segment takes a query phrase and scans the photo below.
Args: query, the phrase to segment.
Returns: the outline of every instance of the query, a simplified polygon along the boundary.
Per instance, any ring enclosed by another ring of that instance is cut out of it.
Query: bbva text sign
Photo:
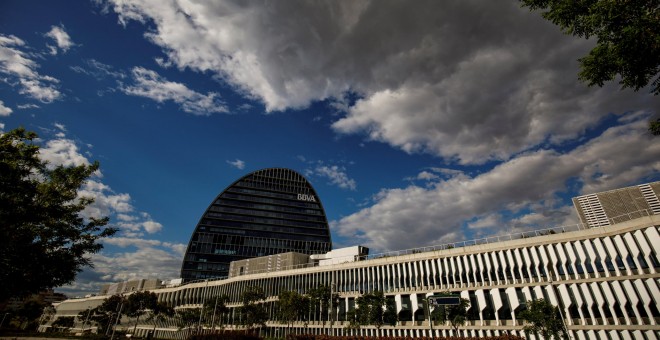
[[[314,196],[313,195],[303,194],[297,194],[297,199],[303,201],[316,202],[316,200]]]

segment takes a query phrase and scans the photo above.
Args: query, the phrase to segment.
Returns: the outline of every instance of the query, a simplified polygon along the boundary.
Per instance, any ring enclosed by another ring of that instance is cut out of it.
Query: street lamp
[[[561,306],[559,306],[559,304],[561,296],[556,293],[555,288],[552,284],[553,283],[552,279],[553,278],[549,276],[548,285],[551,291],[557,300],[558,304],[557,309],[559,310],[560,316],[562,320],[562,323],[565,329],[569,340],[572,339],[570,332],[565,321]]]
[[[12,313],[7,313],[9,312],[5,313],[1,321],[0,322],[0,328],[2,328],[2,326],[4,323],[5,319],[7,315],[11,314]]]
[[[332,336],[334,336],[334,327],[333,329],[335,315],[333,307],[334,293],[335,288],[336,290],[334,279],[334,272],[331,272],[330,296],[330,331]]]
[[[121,314],[123,307],[124,302],[122,301],[120,305],[119,312],[117,316],[110,340],[112,340],[114,339],[115,331],[121,317]]]
[[[88,312],[86,317],[82,324],[81,329],[81,333],[85,334],[84,333],[84,328],[89,318],[89,316],[91,312],[91,308],[88,307]]]

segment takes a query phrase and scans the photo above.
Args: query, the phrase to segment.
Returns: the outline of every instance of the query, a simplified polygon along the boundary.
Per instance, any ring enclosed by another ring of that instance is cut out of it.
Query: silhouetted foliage
[[[106,334],[118,320],[120,320],[125,311],[123,304],[125,303],[125,299],[119,295],[114,295],[105,299],[101,305],[88,311],[83,311],[79,313],[79,318],[87,318],[89,312],[89,323],[97,325],[99,334]]]
[[[103,247],[98,241],[102,238],[113,235],[117,229],[103,227],[109,222],[107,217],[86,219],[79,214],[94,201],[91,197],[78,197],[78,190],[99,167],[99,163],[68,167],[58,166],[53,168],[39,158],[39,146],[32,142],[38,137],[35,133],[19,128],[0,135],[0,220],[2,224],[0,233],[0,301],[26,295],[73,282],[77,273],[87,266],[93,266],[88,254],[97,252]]]
[[[660,93],[660,22],[660,7],[656,1],[642,0],[618,1],[595,0],[589,1],[557,0],[521,0],[522,4],[532,10],[543,10],[542,16],[560,27],[563,32],[585,38],[596,37],[596,45],[586,56],[579,59],[580,65],[579,79],[591,85],[603,86],[605,82],[614,80],[618,74],[622,78],[619,82],[623,88],[631,88],[636,91],[651,83],[651,92],[656,95]]]

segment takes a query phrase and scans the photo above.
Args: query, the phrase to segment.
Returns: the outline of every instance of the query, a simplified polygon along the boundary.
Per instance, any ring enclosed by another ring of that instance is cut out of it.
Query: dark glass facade
[[[270,168],[253,172],[236,181],[217,196],[202,216],[191,237],[182,265],[181,276],[185,281],[228,276],[230,262],[232,261],[293,251],[308,254],[322,254],[331,250],[331,238],[327,219],[319,198],[312,186],[303,176],[293,170],[281,168]]]

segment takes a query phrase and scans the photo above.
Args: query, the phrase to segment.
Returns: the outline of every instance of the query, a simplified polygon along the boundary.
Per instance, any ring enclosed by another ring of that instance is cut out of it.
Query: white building
[[[603,192],[584,195],[573,198],[573,202],[581,222],[593,227],[608,225],[612,224],[612,218],[619,218],[623,220],[641,216],[648,213],[657,215],[660,214],[660,181],[640,185],[616,189]]]
[[[365,292],[380,290],[390,299],[394,300],[401,321],[395,326],[383,326],[381,334],[402,336],[418,336],[431,335],[423,300],[428,296],[447,291],[456,293],[471,302],[470,319],[457,335],[474,336],[498,335],[505,332],[522,335],[523,323],[518,317],[528,300],[543,298],[560,307],[572,339],[659,339],[660,261],[658,257],[660,216],[650,215],[597,228],[578,225],[571,228],[560,227],[556,229],[406,251],[369,257],[365,260],[305,268],[250,274],[221,280],[190,283],[180,286],[153,290],[162,301],[176,308],[198,307],[208,298],[227,293],[233,312],[240,303],[240,295],[247,286],[261,286],[266,293],[268,310],[274,315],[277,296],[282,289],[304,292],[321,284],[332,285],[342,300],[334,313],[333,334],[346,334],[346,312],[354,306],[356,297]],[[138,325],[138,336],[156,328],[156,336],[164,338],[182,338],[186,335],[170,320],[154,325],[151,321]],[[99,304],[105,297],[100,296],[87,299],[67,300],[57,306],[57,316],[77,315],[80,311]],[[313,320],[306,324],[294,322],[294,332],[330,333],[328,322]],[[280,334],[286,326],[270,321],[265,331],[271,335]],[[433,326],[435,335],[454,335],[449,325]],[[350,333],[375,334],[375,327],[363,327]],[[235,312],[229,318],[236,318]]]

